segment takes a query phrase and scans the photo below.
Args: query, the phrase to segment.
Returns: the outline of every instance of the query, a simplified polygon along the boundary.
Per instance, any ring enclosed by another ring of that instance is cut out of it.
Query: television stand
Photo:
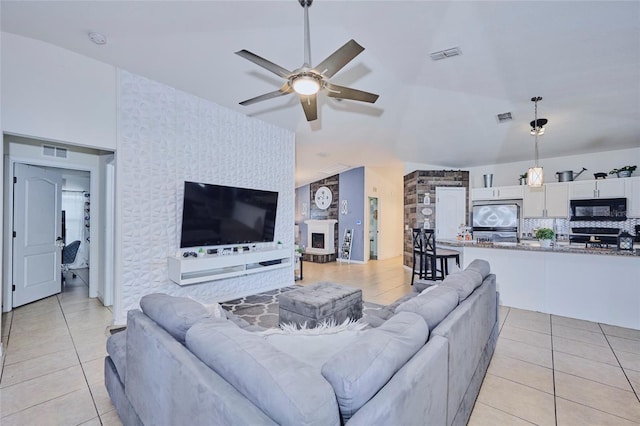
[[[269,249],[250,252],[236,253],[225,255],[206,255],[202,257],[178,257],[174,256],[168,257],[168,268],[170,280],[179,285],[183,286],[263,272],[292,266],[292,250],[280,249]]]

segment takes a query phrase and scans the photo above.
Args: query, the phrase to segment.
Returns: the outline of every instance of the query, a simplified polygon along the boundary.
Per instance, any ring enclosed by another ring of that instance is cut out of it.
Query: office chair
[[[78,239],[65,246],[62,251],[62,278],[64,282],[64,273],[69,271],[69,265],[75,262],[76,257],[81,243]],[[72,277],[76,279],[76,274],[72,272]]]

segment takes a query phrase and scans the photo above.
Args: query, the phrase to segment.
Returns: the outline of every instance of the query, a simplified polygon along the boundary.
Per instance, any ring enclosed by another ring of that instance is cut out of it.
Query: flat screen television
[[[269,242],[273,242],[275,227],[278,196],[277,192],[185,181],[180,248],[192,247]]]

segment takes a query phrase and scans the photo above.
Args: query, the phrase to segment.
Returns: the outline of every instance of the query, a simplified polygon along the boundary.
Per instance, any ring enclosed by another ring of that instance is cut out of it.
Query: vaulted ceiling
[[[303,65],[303,9],[297,0],[267,1],[1,1],[2,31],[42,40],[179,88],[269,123],[292,130],[296,135],[296,184],[307,183],[326,176],[322,171],[335,171],[354,166],[375,166],[411,162],[458,168],[532,159],[534,139],[529,134],[529,123],[533,118],[532,96],[542,96],[538,114],[550,121],[540,141],[541,158],[640,147],[640,1],[344,1],[315,0],[310,9],[311,61],[314,66],[353,37],[365,50],[330,80],[334,83],[380,94],[375,105],[319,97],[319,120],[307,123],[295,94],[241,107],[238,102],[280,88],[283,80],[233,53],[244,48],[291,70]],[[463,55],[433,62],[430,53],[459,46]],[[97,46],[88,40],[88,31],[97,31],[107,36],[108,44]],[[499,124],[496,114],[511,112],[513,120]]]

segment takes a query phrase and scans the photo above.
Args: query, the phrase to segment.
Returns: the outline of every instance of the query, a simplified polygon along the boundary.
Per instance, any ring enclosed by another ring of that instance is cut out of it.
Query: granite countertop
[[[608,255],[634,257],[640,257],[640,244],[634,244],[634,250],[619,250],[616,248],[587,248],[582,244],[575,244],[571,245],[567,242],[559,242],[558,245],[548,248],[542,248],[537,241],[533,240],[522,241],[518,243],[498,242],[487,242],[448,240],[437,240],[438,246],[490,248],[499,249],[511,250],[566,253],[579,254],[602,255]]]

